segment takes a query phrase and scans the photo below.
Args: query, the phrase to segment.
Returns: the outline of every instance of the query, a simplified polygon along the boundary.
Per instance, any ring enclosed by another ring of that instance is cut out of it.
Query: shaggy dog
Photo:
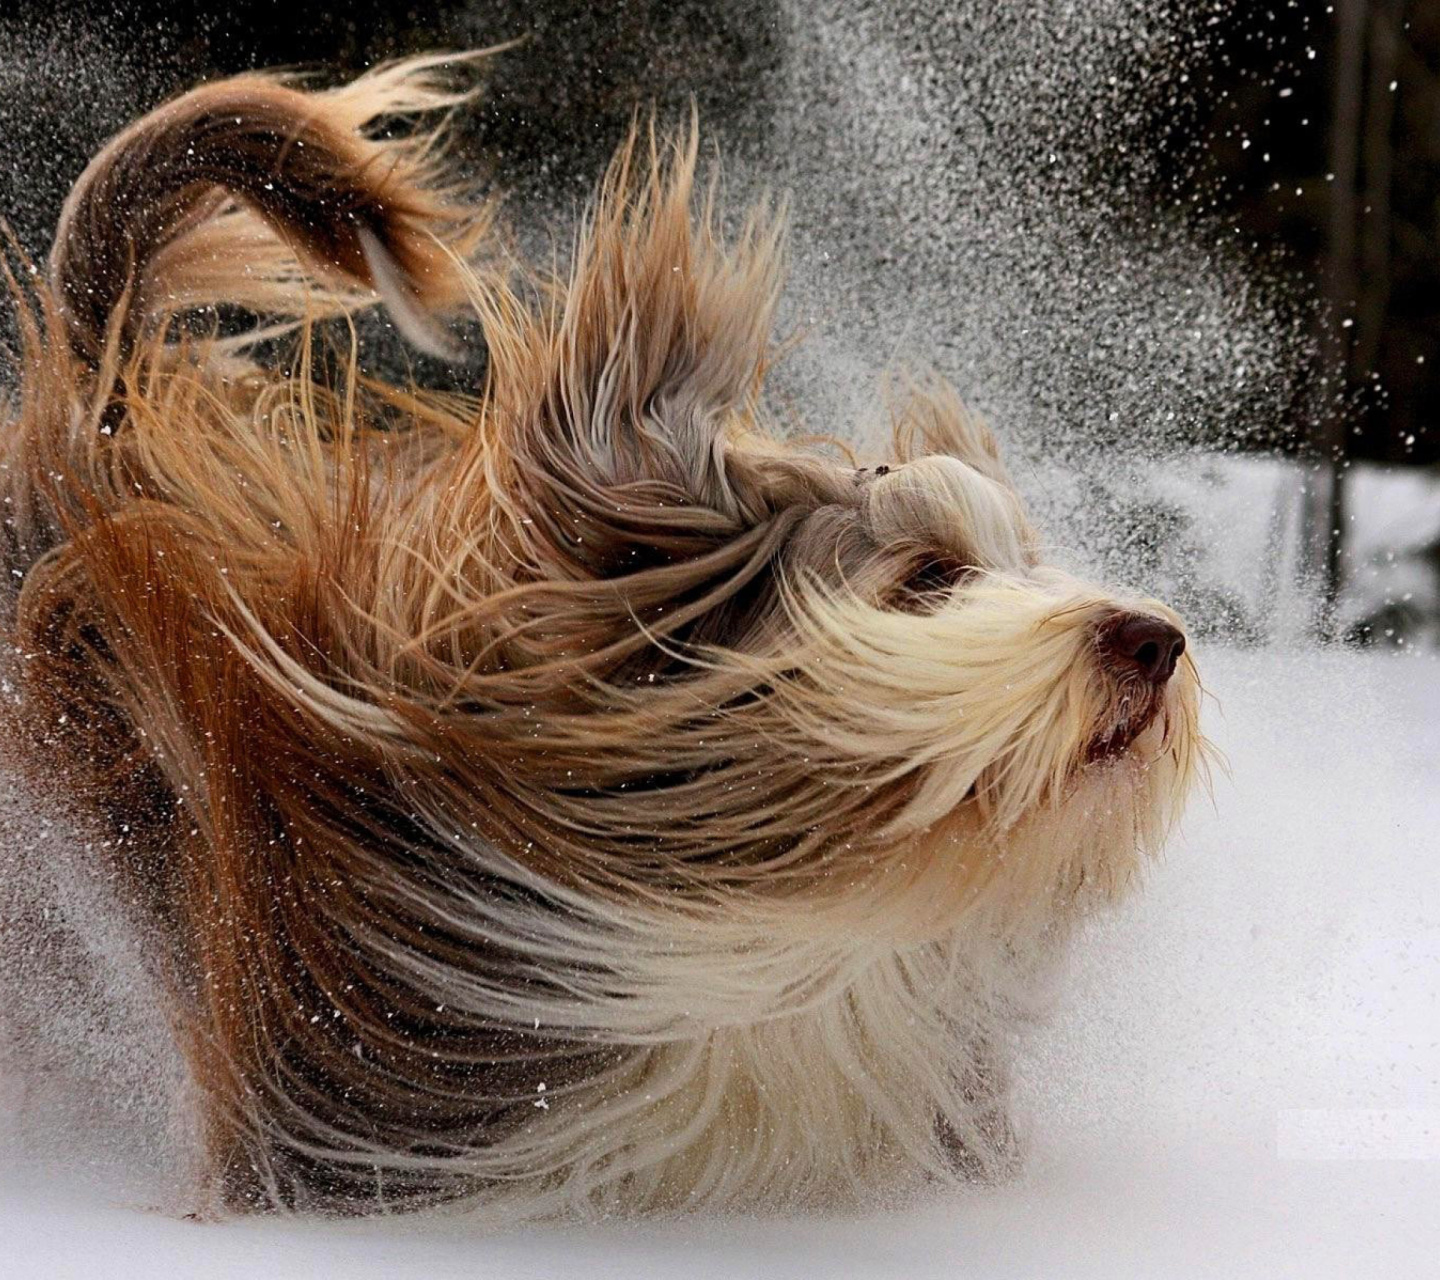
[[[154,923],[155,963],[201,1099],[207,1185],[216,1205],[362,1210],[477,1199],[532,1213],[836,1205],[876,1189],[1000,1173],[1014,1157],[1004,1105],[1007,1047],[1027,984],[1086,905],[1122,891],[1177,815],[1202,754],[1195,673],[1176,619],[1158,603],[1120,599],[1048,568],[991,436],[940,382],[910,383],[897,401],[891,454],[861,467],[840,447],[783,440],[768,422],[761,392],[780,277],[781,217],[762,207],[726,238],[711,194],[696,196],[694,130],[669,144],[638,131],[617,155],[580,228],[567,274],[527,273],[502,259],[488,213],[446,182],[438,135],[392,125],[463,101],[438,60],[421,58],[325,92],[250,74],[193,90],[123,131],[89,164],[64,208],[47,272],[14,272],[23,348],[0,456],[9,597],[5,614],[32,761],[66,781],[113,828],[118,868]],[[478,321],[488,365],[472,396],[430,392],[361,371],[344,316],[379,299],[404,335],[428,349],[453,349],[447,314]]]

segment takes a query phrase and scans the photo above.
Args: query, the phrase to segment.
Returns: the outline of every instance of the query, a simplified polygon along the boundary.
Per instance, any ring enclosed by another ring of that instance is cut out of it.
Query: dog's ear
[[[893,448],[897,461],[908,462],[928,454],[940,454],[959,459],[997,484],[1013,490],[1014,486],[1003,461],[998,440],[984,420],[966,406],[951,384],[936,374],[926,377],[900,376],[886,390],[891,409]]]
[[[1023,502],[1002,461],[996,437],[981,419],[967,409],[951,385],[936,375],[922,381],[910,377],[889,389],[893,424],[893,453],[898,464],[866,487],[865,513],[869,529],[880,544],[915,540],[969,567],[1007,571],[1022,570],[1036,561],[1037,537],[1027,517]]]
[[[529,519],[604,526],[597,538],[618,542],[645,538],[657,519],[671,531],[723,537],[753,522],[752,495],[733,485],[726,462],[727,441],[744,432],[754,419],[781,275],[782,217],[766,206],[754,210],[728,244],[717,226],[714,189],[696,199],[697,134],[693,127],[676,142],[659,142],[652,130],[635,130],[616,156],[582,227],[568,279],[557,285],[554,300],[539,320],[515,322],[524,307],[488,317],[492,387],[509,430],[517,484],[524,492]],[[489,297],[476,302],[483,309],[504,306]],[[573,543],[574,538],[557,525],[556,537]]]
[[[51,280],[76,354],[94,364],[109,340],[127,347],[151,325],[187,308],[228,302],[268,313],[312,315],[381,296],[398,327],[423,348],[445,345],[429,314],[461,301],[465,287],[455,259],[478,235],[474,215],[436,186],[440,173],[433,135],[377,139],[364,132],[373,120],[441,109],[467,96],[444,86],[441,59],[431,57],[386,66],[337,90],[310,94],[270,75],[247,74],[194,89],[152,112],[113,138],[90,162],[64,205],[50,261]]]

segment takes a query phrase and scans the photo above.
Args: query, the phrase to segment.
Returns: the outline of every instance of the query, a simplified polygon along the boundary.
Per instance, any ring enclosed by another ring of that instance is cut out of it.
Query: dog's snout
[[[1157,617],[1141,614],[1133,614],[1125,616],[1102,634],[1101,648],[1113,662],[1157,685],[1165,683],[1173,674],[1186,645],[1185,637],[1178,628]]]

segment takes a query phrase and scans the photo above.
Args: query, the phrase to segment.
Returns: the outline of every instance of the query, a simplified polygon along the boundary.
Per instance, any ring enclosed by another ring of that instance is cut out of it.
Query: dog
[[[632,130],[582,217],[567,270],[524,269],[511,259],[492,206],[452,180],[435,117],[466,102],[465,58],[422,57],[384,66],[334,90],[258,73],[202,85],[141,118],[97,153],[64,205],[47,269],[9,271],[21,338],[0,456],[11,643],[26,757],[110,827],[115,869],[148,919],[153,965],[200,1099],[203,1202],[215,1209],[372,1212],[457,1202],[541,1215],[837,1207],[881,1191],[1003,1176],[1018,1156],[1006,1104],[1011,1046],[1031,985],[1085,911],[1122,893],[1167,835],[1204,760],[1196,672],[1179,619],[1157,601],[1122,598],[1049,567],[990,431],[935,377],[902,384],[888,454],[869,459],[778,431],[763,396],[783,263],[783,210],[763,203],[727,236],[713,185],[699,183],[697,131]],[[422,350],[455,355],[457,315],[479,328],[485,363],[470,393],[440,392],[360,366],[351,317],[372,306]]]

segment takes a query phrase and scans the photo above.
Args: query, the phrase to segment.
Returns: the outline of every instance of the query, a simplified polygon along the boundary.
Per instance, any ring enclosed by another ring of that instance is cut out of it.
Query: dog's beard
[[[1024,574],[975,574],[919,615],[878,611],[832,592],[814,591],[792,606],[802,656],[793,675],[766,673],[779,722],[773,737],[820,767],[830,789],[888,790],[894,800],[867,839],[876,877],[923,880],[924,917],[936,928],[984,891],[1043,915],[1083,884],[1112,895],[1125,885],[1145,854],[1158,848],[1178,814],[1205,753],[1198,731],[1198,684],[1188,655],[1164,687],[1144,690],[1108,669],[1095,640],[1108,619],[1128,606],[1058,573],[1036,569]],[[1095,752],[1124,735],[1125,749]]]

